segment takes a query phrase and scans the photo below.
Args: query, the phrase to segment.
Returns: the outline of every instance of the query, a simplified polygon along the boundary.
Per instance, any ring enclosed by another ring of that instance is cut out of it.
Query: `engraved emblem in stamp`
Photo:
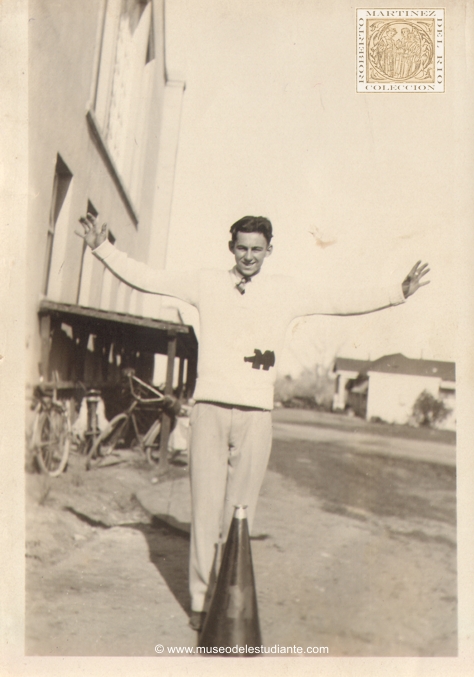
[[[357,92],[381,92],[385,93],[408,92],[444,92],[444,9],[369,9],[365,10],[357,9]]]

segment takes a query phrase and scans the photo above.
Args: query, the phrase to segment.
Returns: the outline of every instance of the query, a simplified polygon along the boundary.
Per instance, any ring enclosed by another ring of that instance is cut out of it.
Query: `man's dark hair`
[[[232,243],[236,241],[238,232],[250,233],[255,232],[263,234],[269,245],[273,235],[272,229],[272,225],[269,219],[261,216],[245,216],[233,224],[230,229],[232,237]]]

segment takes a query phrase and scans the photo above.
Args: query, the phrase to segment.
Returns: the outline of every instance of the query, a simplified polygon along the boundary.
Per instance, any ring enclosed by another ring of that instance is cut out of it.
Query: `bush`
[[[284,408],[302,409],[317,410],[328,410],[323,406],[318,405],[314,397],[293,397],[290,399],[285,400],[281,402],[281,403]]]
[[[334,379],[330,370],[317,364],[313,369],[305,368],[295,380],[289,375],[277,379],[275,386],[275,401],[280,402],[286,407],[310,409],[318,409],[327,411],[331,410],[334,391]]]
[[[419,426],[430,427],[434,426],[447,418],[451,411],[445,404],[443,401],[436,398],[430,393],[428,391],[424,390],[417,399],[413,407],[413,416]]]
[[[382,424],[387,424],[387,421],[378,416],[372,416],[370,420],[371,423]]]

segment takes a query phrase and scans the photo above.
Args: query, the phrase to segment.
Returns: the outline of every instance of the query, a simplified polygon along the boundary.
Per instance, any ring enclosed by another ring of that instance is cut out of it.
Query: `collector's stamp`
[[[357,92],[372,93],[428,93],[445,92],[445,9],[357,9]]]

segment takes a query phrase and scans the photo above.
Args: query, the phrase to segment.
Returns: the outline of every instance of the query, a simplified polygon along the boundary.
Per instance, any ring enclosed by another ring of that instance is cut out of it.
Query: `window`
[[[58,153],[56,162],[47,236],[44,279],[42,292],[46,295],[52,295],[56,298],[60,292],[60,277],[64,258],[64,254],[67,236],[67,227],[69,200],[67,200],[68,192],[72,178],[72,174]]]
[[[132,203],[138,203],[146,145],[146,130],[155,61],[155,43],[151,0],[107,0],[103,25],[97,76],[92,104],[93,114],[92,118],[111,161],[112,167]]]

